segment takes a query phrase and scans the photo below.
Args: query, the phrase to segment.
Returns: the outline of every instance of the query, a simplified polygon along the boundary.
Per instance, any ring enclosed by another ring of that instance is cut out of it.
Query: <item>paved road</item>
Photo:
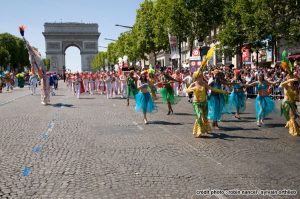
[[[300,191],[300,146],[300,139],[289,136],[287,129],[283,128],[284,122],[278,113],[270,116],[264,128],[258,128],[255,123],[254,107],[253,100],[248,100],[246,113],[242,115],[243,119],[239,121],[234,119],[230,116],[226,116],[221,124],[222,128],[213,132],[211,137],[203,138],[193,138],[192,129],[194,122],[193,109],[184,97],[179,104],[174,107],[175,115],[166,116],[167,106],[158,102],[159,112],[149,115],[150,125],[144,125],[140,114],[134,112],[134,103],[127,108],[125,100],[119,99],[108,100],[103,96],[93,96],[85,95],[79,100],[70,94],[64,86],[60,85],[60,89],[55,97],[51,99],[52,106],[41,106],[39,96],[29,96],[29,90],[22,89],[12,93],[0,94],[0,198],[165,198],[246,198],[241,196],[218,195],[214,196],[200,196],[196,194],[197,190],[213,189],[224,190],[236,189],[243,190],[252,190],[256,189],[269,190],[273,189],[277,190],[288,189]],[[247,198],[300,198],[299,192],[297,196],[274,196],[270,197],[254,196]]]

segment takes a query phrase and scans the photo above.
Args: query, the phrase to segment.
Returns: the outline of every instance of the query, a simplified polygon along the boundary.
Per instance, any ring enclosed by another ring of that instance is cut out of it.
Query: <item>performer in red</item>
[[[84,87],[85,92],[89,92],[89,76],[87,72],[85,72],[81,73],[84,74],[82,76]]]
[[[76,95],[78,99],[80,98],[80,94],[84,91],[83,86],[83,82],[78,72],[75,77],[75,89]]]

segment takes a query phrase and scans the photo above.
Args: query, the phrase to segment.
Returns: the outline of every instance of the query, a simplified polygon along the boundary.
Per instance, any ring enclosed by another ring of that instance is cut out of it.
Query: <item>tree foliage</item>
[[[182,41],[188,41],[191,51],[193,47],[194,40],[210,42],[206,39],[210,34],[211,30],[218,29],[219,33],[217,38],[219,42],[220,49],[228,55],[241,54],[241,49],[242,45],[247,44],[253,47],[266,38],[271,38],[271,44],[274,46],[279,40],[284,39],[292,43],[296,41],[300,41],[300,4],[299,0],[287,0],[283,1],[279,0],[144,0],[137,11],[136,19],[132,30],[121,34],[115,43],[108,45],[107,55],[110,63],[116,63],[118,58],[128,54],[129,60],[134,61],[140,59],[145,59],[145,54],[155,53],[155,55],[162,50],[169,51],[168,33],[176,37],[177,35],[179,48]]]
[[[23,66],[29,65],[28,51],[27,50],[25,46],[25,42],[21,39],[8,33],[4,33],[0,34],[0,48],[1,48],[5,49],[8,53],[9,58],[5,60],[9,60],[9,64],[14,68],[18,70],[23,70]],[[7,65],[7,63],[2,63],[1,65],[4,66],[3,64]],[[6,54],[7,56],[7,53],[5,53]]]
[[[108,53],[106,52],[99,52],[94,58],[92,61],[91,66],[92,64],[92,69],[95,71],[100,70],[100,69],[105,67],[105,60],[108,59]]]

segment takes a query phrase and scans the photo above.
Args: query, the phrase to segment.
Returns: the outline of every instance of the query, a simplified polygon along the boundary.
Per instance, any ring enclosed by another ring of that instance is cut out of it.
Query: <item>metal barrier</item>
[[[270,96],[274,99],[283,99],[284,97],[283,88],[279,87],[279,85],[276,85],[272,87],[269,90]],[[250,87],[252,88],[247,88],[247,96],[251,98],[252,97],[256,97],[258,93],[256,87]]]

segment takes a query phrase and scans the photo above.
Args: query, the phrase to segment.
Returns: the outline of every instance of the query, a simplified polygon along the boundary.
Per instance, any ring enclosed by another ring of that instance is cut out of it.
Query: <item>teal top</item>
[[[265,82],[261,83],[263,84],[258,83],[257,86],[256,86],[258,91],[266,90],[267,88],[267,86]]]
[[[215,79],[212,86],[212,88],[221,89],[222,89],[221,84],[217,84]]]
[[[242,82],[235,80],[232,82],[236,84],[233,84],[233,88],[236,89],[240,89],[243,87],[239,84]]]

